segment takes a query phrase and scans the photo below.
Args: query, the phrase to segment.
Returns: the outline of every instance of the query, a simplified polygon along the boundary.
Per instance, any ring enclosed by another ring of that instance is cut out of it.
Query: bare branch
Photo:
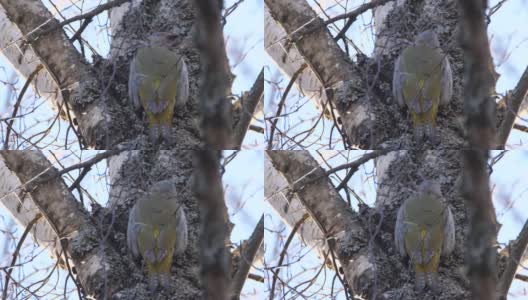
[[[293,228],[292,228],[290,233],[285,243],[279,256],[279,259],[276,267],[274,268],[276,269],[273,273],[273,277],[271,286],[270,291],[270,295],[269,299],[272,300],[274,299],[275,289],[277,279],[282,266],[283,261],[286,256],[288,248],[294,237],[300,227],[305,221],[305,220],[309,218],[309,214],[305,214],[300,220],[299,219]]]
[[[497,138],[497,149],[504,149],[507,139],[513,126],[518,114],[521,104],[526,97],[528,90],[528,66],[524,71],[512,94],[505,97],[506,113],[504,118],[498,129]]]
[[[110,150],[98,153],[93,157],[87,160],[77,164],[72,165],[59,171],[58,174],[59,176],[69,172],[76,169],[83,168],[89,168],[96,164],[102,160],[118,154],[124,150]]]
[[[499,281],[498,288],[499,298],[497,299],[503,300],[507,299],[509,289],[518,268],[519,263],[528,243],[528,221],[526,221],[516,240],[510,243],[508,246],[510,249],[505,270],[503,272],[501,277]]]
[[[99,146],[103,147],[108,132],[105,121],[110,119],[100,101],[100,94],[97,78],[91,73],[91,69],[70,42],[62,30],[52,30],[43,38],[30,38],[27,42],[31,47],[38,59],[44,66],[57,86],[66,110],[64,117],[69,119],[72,124],[78,124],[81,134],[88,145],[94,147]],[[0,4],[5,10],[7,17],[14,22],[24,37],[30,37],[37,31],[55,28],[59,23],[46,8],[42,2],[29,0],[0,0]],[[77,97],[83,101],[82,106],[72,100]],[[16,46],[14,41],[7,45],[12,47]],[[12,56],[11,60],[16,58]]]
[[[45,35],[57,29],[65,26],[76,21],[84,20],[88,20],[87,24],[97,15],[103,12],[112,8],[120,5],[126,2],[130,2],[132,0],[115,0],[100,5],[88,12],[65,20],[59,23],[47,28],[43,30],[36,30],[30,33],[32,34],[25,37],[30,41],[36,39]],[[82,31],[80,27],[80,33]],[[79,36],[77,33],[75,35]],[[72,37],[72,41],[74,40]]]
[[[282,96],[277,108],[277,113],[276,111],[275,117],[271,122],[270,130],[270,134],[268,137],[268,143],[267,150],[272,150],[274,132],[276,128],[278,122],[278,118],[280,117],[284,104],[291,89],[298,76],[303,72],[307,65],[303,64],[293,75],[288,84]]]
[[[345,184],[357,170],[360,166],[370,160],[386,154],[390,151],[388,150],[375,150],[375,151],[368,153],[364,155],[360,158],[352,162],[338,166],[329,170],[325,171],[326,172],[320,176],[326,177],[332,174],[345,169],[350,169],[346,177],[340,185],[335,190],[339,190],[344,187],[341,185]],[[301,188],[320,179],[320,177],[315,177],[309,180],[302,180],[297,183],[297,187]]]
[[[233,132],[234,136],[233,141],[236,149],[240,149],[241,146],[246,133],[253,118],[254,113],[258,103],[262,101],[264,88],[264,69],[262,68],[259,74],[250,91],[245,96],[241,98],[241,105],[240,118],[236,124]]]
[[[38,214],[26,227],[17,245],[15,250],[12,255],[13,257],[11,261],[9,269],[7,272],[2,296],[2,300],[7,300],[7,295],[9,284],[9,280],[11,277],[12,272],[15,264],[16,263],[16,259],[20,252],[20,250],[25,240],[25,239],[35,223],[41,219],[42,215]]]
[[[117,274],[112,274],[107,271],[114,263],[116,268],[123,268],[118,265],[123,263],[121,256],[117,254],[113,248],[103,244],[98,244],[98,233],[88,214],[80,204],[68,190],[66,185],[60,176],[57,176],[58,171],[53,167],[40,151],[0,151],[2,157],[6,165],[20,181],[23,187],[31,196],[32,201],[43,215],[59,240],[60,250],[56,250],[64,256],[64,261],[70,260],[75,268],[79,279],[88,294],[95,295],[98,299],[110,294],[119,287],[119,278],[116,278]]]
[[[357,171],[359,167],[368,161],[368,160],[376,158],[380,156],[388,153],[388,150],[378,150],[364,155],[360,158],[352,162],[332,169],[327,172],[333,171],[332,173],[336,172],[343,169],[349,169],[349,170],[345,177],[342,181],[336,188],[338,191],[344,187],[345,187],[347,183],[355,172]]]
[[[335,40],[338,40],[343,37],[346,32],[350,27],[359,15],[363,14],[365,12],[370,9],[383,5],[388,2],[393,0],[374,0],[363,4],[356,9],[350,12],[333,17],[325,21],[324,24],[327,25],[343,19],[348,19],[340,32],[336,35]]]
[[[6,133],[6,138],[4,142],[4,150],[7,150],[9,146],[9,140],[10,132],[14,122],[14,120],[17,115],[18,109],[25,94],[30,84],[39,72],[43,67],[40,63],[35,70],[30,74],[25,83],[20,93],[14,106],[14,108],[12,114],[12,120],[7,124],[8,126]]]
[[[249,272],[259,248],[261,247],[263,241],[264,235],[264,216],[262,215],[259,221],[242,252],[241,257],[240,264],[237,271],[233,277],[231,288],[231,300],[237,300],[240,298],[240,294],[248,276]]]

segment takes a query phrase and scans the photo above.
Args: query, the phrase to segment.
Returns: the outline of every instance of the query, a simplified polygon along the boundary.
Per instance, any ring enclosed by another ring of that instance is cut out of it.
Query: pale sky
[[[528,1],[507,1],[491,18],[489,33],[496,71],[501,75],[497,83],[496,91],[503,96],[505,92],[514,88],[528,63],[528,31],[524,30],[528,16]],[[301,97],[296,89],[292,88],[289,94],[282,115],[291,114],[279,121],[279,129],[284,130],[290,127],[289,136],[293,136],[311,128],[321,113],[309,99]],[[347,36],[367,55],[373,52],[374,37],[372,23],[372,12],[368,11],[359,17],[347,32]],[[320,5],[315,5],[313,0],[308,0],[322,19],[327,19],[322,12],[321,6],[330,17],[344,13],[345,6],[349,12],[366,1],[362,0],[340,1],[318,1]],[[323,119],[302,145],[309,145],[305,149],[328,149],[332,122]],[[268,116],[275,116],[280,96],[273,92],[271,84],[266,84],[265,91],[266,106],[265,111]],[[507,143],[507,149],[527,148],[528,140],[528,134],[513,129]],[[272,82],[279,81],[283,91],[289,82],[289,78],[282,77],[274,62],[266,55],[265,64]],[[332,149],[344,149],[338,132],[334,130],[332,137]],[[352,59],[355,60],[355,49],[349,46]],[[335,22],[341,28],[346,20]],[[499,0],[492,0],[489,5],[493,7]],[[526,121],[518,120],[517,124],[528,125]],[[337,32],[334,27],[330,27],[333,34]]]
[[[223,178],[224,192],[231,222],[235,224],[230,240],[236,245],[242,240],[249,238],[263,211],[263,151],[240,151],[236,157],[227,165]],[[17,263],[23,264],[23,268],[15,268],[12,276],[18,280],[25,278],[23,282],[26,286],[33,281],[38,281],[46,276],[46,272],[55,262],[50,256],[33,242],[32,238],[28,237],[25,241]],[[0,203],[0,266],[9,266],[17,241],[25,229],[15,224],[7,210]],[[107,162],[103,161],[94,166],[82,182],[82,187],[88,190],[90,194],[100,204],[105,206],[108,199],[108,188],[105,175]],[[59,284],[56,288],[56,292],[50,293],[47,299],[62,299],[64,283],[66,272],[61,269],[58,273],[54,272],[50,280],[40,292],[39,295],[52,290],[58,279]],[[68,166],[79,162],[78,155],[84,161],[94,156],[98,151],[71,152],[67,151],[53,151],[55,155],[63,165]],[[248,279],[243,290],[243,295],[241,299],[250,300],[263,299],[264,285]],[[66,183],[71,184],[79,174],[79,169],[70,173],[73,179],[66,176]],[[51,152],[43,152],[54,165],[58,167]],[[251,273],[263,276],[263,270],[254,268]],[[85,208],[91,211],[87,195],[85,193]],[[5,275],[2,271],[0,275],[0,285],[2,289]],[[68,299],[77,299],[77,293],[71,293]],[[73,285],[70,279],[68,286],[71,291]],[[231,155],[232,151],[226,151],[225,156]]]
[[[504,248],[510,240],[515,239],[528,218],[528,188],[525,177],[525,171],[528,167],[528,151],[513,150],[507,152],[504,156],[494,167],[490,180],[493,200],[498,220],[502,225],[498,235],[498,241]],[[283,268],[280,274],[283,280],[291,278],[288,282],[290,286],[294,286],[313,277],[323,262],[296,237],[288,249],[289,254],[284,264],[293,262],[289,269]],[[278,244],[277,231],[285,238],[290,234],[291,228],[285,225],[266,201],[265,209],[266,231],[265,230],[266,260],[268,266],[275,266],[283,246]],[[374,164],[372,160],[362,166],[352,177],[348,185],[372,208],[376,198],[376,188],[374,173]],[[365,151],[323,151],[322,155],[332,168],[347,162],[351,162],[362,156]],[[308,290],[314,292],[320,288],[329,295],[333,271],[324,268],[327,277],[320,275],[314,286]],[[524,299],[528,284],[519,280],[514,280],[510,292],[509,299]],[[347,170],[342,170],[331,177],[335,187],[341,182],[336,177],[344,178]],[[324,169],[330,169],[323,162],[320,155],[315,151],[311,151],[312,156],[316,158]],[[352,207],[356,212],[358,201],[352,197]],[[335,299],[346,299],[341,291]],[[497,156],[501,151],[492,151],[491,157]],[[341,284],[337,281],[334,289],[341,288]],[[528,271],[524,270],[520,274],[528,275]],[[345,200],[345,194],[342,190],[341,195]],[[270,284],[268,284],[265,291],[269,291]],[[290,294],[286,299],[294,297]],[[318,299],[323,299],[320,295]],[[272,276],[270,272],[268,276]]]
[[[261,62],[264,58],[263,47],[263,0],[256,1],[243,1],[233,13],[227,17],[227,22],[224,29],[227,51],[232,73],[236,76],[232,89],[234,95],[241,96],[243,92],[249,91],[262,67]],[[41,122],[52,120],[56,115],[44,99],[36,97],[33,91],[29,89],[24,96],[19,114],[34,112],[21,120],[15,121],[14,127],[18,132],[25,128],[30,128],[24,136],[30,136],[47,128],[49,122]],[[18,77],[4,56],[0,54],[0,119],[11,116],[12,108],[16,100],[18,93],[10,93],[12,84],[20,91],[26,80]],[[83,35],[97,51],[99,55],[105,57],[109,51],[109,38],[106,31],[108,23],[108,16],[106,12],[98,15],[85,31]],[[100,4],[101,0],[69,0],[67,1],[53,1],[56,6],[66,18],[78,15],[81,9],[86,12]],[[65,148],[63,141],[66,135],[67,122],[59,121],[51,129],[47,137],[43,140],[42,144],[51,143],[50,148],[55,149]],[[245,149],[258,149],[264,143],[264,136],[249,130],[244,141]],[[71,35],[79,26],[79,22],[75,22],[64,29]],[[60,18],[54,7],[46,0],[43,1],[56,18]],[[224,7],[229,7],[238,1],[235,0],[227,0]],[[87,59],[91,61],[91,52],[87,49]],[[5,135],[5,125],[1,125],[0,130]],[[258,122],[254,124],[263,128],[263,122]],[[69,132],[69,141],[73,139],[73,134]],[[71,146],[74,150],[78,145],[74,142]],[[59,136],[59,142],[54,141],[55,136]],[[4,136],[0,134],[0,141],[4,141]],[[28,148],[27,144],[22,148]],[[78,43],[74,43],[77,48]]]

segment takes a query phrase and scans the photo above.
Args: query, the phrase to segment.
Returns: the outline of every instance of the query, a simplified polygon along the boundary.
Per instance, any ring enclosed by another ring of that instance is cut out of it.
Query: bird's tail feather
[[[152,143],[155,144],[157,143],[160,135],[160,126],[157,124],[151,124],[149,131],[149,136]]]
[[[170,144],[171,142],[171,133],[170,126],[166,124],[162,124],[161,127],[161,133],[164,141],[165,141]]]

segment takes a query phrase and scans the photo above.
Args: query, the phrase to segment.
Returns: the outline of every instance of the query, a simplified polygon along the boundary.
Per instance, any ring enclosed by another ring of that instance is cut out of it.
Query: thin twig
[[[505,97],[506,113],[502,122],[499,127],[497,135],[497,145],[499,149],[504,149],[507,139],[513,126],[518,114],[521,104],[526,97],[528,90],[528,66],[524,71],[512,94]]]
[[[78,15],[51,26],[46,29],[36,30],[27,35],[27,39],[30,40],[35,39],[39,36],[45,35],[59,28],[61,28],[73,22],[85,19],[89,19],[94,17],[99,14],[114,7],[119,6],[124,3],[131,0],[115,0],[100,5],[88,12],[83,14]]]
[[[79,39],[79,42],[81,42],[80,36],[91,22],[93,21],[93,17],[91,17],[84,20],[80,27],[70,39],[70,40],[72,43],[76,40]]]
[[[30,84],[37,75],[42,68],[43,68],[43,64],[39,64],[35,69],[28,77],[20,93],[14,106],[13,112],[12,115],[11,119],[8,124],[7,122],[6,138],[4,142],[4,150],[7,150],[9,145],[8,144],[10,133],[12,129],[13,124],[23,97],[28,88]]]
[[[383,150],[376,150],[371,152],[364,155],[360,158],[352,162],[338,166],[329,170],[325,171],[325,173],[319,176],[309,179],[307,179],[297,182],[292,190],[296,191],[300,188],[316,181],[324,177],[326,177],[332,174],[345,169],[350,169],[351,173],[355,172],[361,165],[365,163],[369,160],[385,154],[390,151],[385,149]],[[345,186],[346,184],[345,180],[337,187],[338,191],[340,186],[342,188],[343,183]]]
[[[237,300],[240,298],[240,294],[250,270],[251,267],[260,246],[261,246],[264,236],[264,216],[262,215],[250,238],[249,239],[247,245],[241,253],[240,258],[241,258],[239,267],[237,271],[233,277],[232,283],[231,300]]]
[[[274,132],[277,125],[278,119],[281,114],[286,98],[293,85],[297,79],[307,66],[305,62],[293,75],[290,80],[281,98],[281,101],[279,102],[275,118],[272,122],[270,130],[270,133],[268,143],[267,150],[272,150],[273,138]]]
[[[293,239],[293,238],[300,227],[308,218],[310,214],[304,214],[302,218],[299,220],[297,222],[292,229],[288,237],[280,254],[278,263],[277,264],[276,268],[276,272],[273,272],[274,276],[273,275],[272,283],[270,291],[270,300],[273,300],[274,298],[275,287],[278,276],[279,273],[288,248]]]
[[[69,172],[76,169],[90,167],[95,164],[102,160],[115,155],[119,154],[119,153],[124,150],[119,150],[116,149],[112,150],[108,150],[104,152],[100,152],[90,159],[77,164],[72,165],[59,171],[57,175],[59,176]]]
[[[3,291],[2,300],[7,300],[7,294],[9,282],[10,277],[11,279],[11,274],[14,268],[18,254],[19,254],[24,241],[31,229],[42,216],[42,214],[38,213],[33,219],[33,220],[29,222],[16,247],[15,251],[14,251],[10,266],[6,273],[7,273]]]
[[[498,287],[499,299],[506,299],[509,290],[515,274],[517,270],[519,263],[528,243],[528,221],[526,221],[516,240],[510,243],[508,247],[511,248],[509,252],[508,260],[505,268],[499,281]]]
[[[234,145],[236,149],[240,149],[243,140],[249,127],[251,120],[252,122],[254,111],[257,106],[258,102],[262,100],[264,88],[264,67],[259,74],[247,96],[241,98],[241,113],[240,118],[233,131],[233,139]]]
[[[329,19],[324,22],[325,25],[328,25],[337,21],[344,19],[348,19],[342,30],[338,33],[334,39],[336,41],[342,38],[355,20],[356,20],[358,16],[362,14],[368,10],[384,4],[393,0],[375,0],[370,2],[363,4],[353,11],[342,14]]]

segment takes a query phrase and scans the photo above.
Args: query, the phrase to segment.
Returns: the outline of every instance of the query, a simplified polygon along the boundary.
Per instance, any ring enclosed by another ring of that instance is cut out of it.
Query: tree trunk
[[[16,189],[16,193],[23,194],[22,190],[28,191],[23,199],[24,209],[19,209],[15,196],[6,197],[3,201],[19,224],[25,227],[37,212],[43,214],[44,218],[37,223],[33,233],[38,243],[43,247],[50,246],[50,242],[41,241],[56,241],[48,249],[54,257],[56,253],[63,253],[60,260],[65,261],[67,256],[71,268],[76,268],[76,277],[84,289],[85,295],[101,299],[119,298],[124,299],[151,299],[143,269],[141,265],[134,262],[126,244],[126,232],[129,209],[146,188],[154,182],[166,179],[172,179],[177,183],[178,197],[183,200],[189,227],[189,245],[184,254],[176,258],[171,274],[174,288],[171,297],[178,299],[191,299],[200,297],[200,280],[196,269],[199,264],[198,240],[200,231],[198,206],[192,191],[190,179],[193,171],[194,151],[127,151],[111,157],[108,162],[110,187],[108,204],[104,207],[92,206],[92,215],[84,210],[70,192],[57,172],[40,152],[32,151],[1,151],[3,165],[0,170],[5,176],[7,184],[1,185],[0,194],[7,194],[22,184],[23,189]],[[56,237],[63,236],[62,243]]]
[[[462,50],[457,40],[456,29],[459,19],[458,6],[455,0],[395,1],[375,9],[375,23],[376,35],[374,56],[358,55],[355,59],[346,57],[325,24],[305,1],[295,2],[280,0],[266,0],[265,5],[270,14],[266,14],[266,51],[280,68],[286,78],[290,78],[303,62],[310,67],[295,82],[320,108],[328,98],[340,119],[337,123],[342,125],[349,148],[375,149],[386,148],[394,149],[431,148],[429,144],[414,144],[412,136],[412,124],[405,112],[398,107],[392,96],[392,75],[394,62],[400,51],[408,45],[420,31],[434,27],[440,38],[441,45],[451,63],[454,81],[454,95],[448,107],[440,109],[437,124],[441,141],[439,148],[458,149],[464,145],[465,141],[458,116],[462,116],[461,84],[463,64]],[[315,95],[309,91],[324,91],[323,95]],[[387,1],[375,1],[382,4]]]
[[[308,152],[302,151],[289,152],[285,151],[276,151],[268,152],[268,156],[273,165],[266,163],[266,173],[278,172],[287,179],[287,184],[276,180],[278,176],[266,176],[265,186],[266,198],[285,222],[291,226],[298,220],[303,210],[297,207],[301,202],[301,207],[307,210],[315,223],[323,218],[332,218],[332,228],[347,228],[342,235],[329,235],[336,238],[336,252],[341,262],[347,262],[343,268],[346,280],[353,289],[353,294],[371,299],[423,299],[423,295],[414,292],[414,273],[399,256],[394,246],[394,227],[397,210],[402,202],[414,192],[414,184],[426,179],[436,179],[442,186],[442,192],[453,210],[456,226],[456,248],[453,254],[446,259],[441,260],[440,270],[441,294],[437,299],[465,299],[469,297],[468,282],[460,270],[464,263],[465,228],[468,223],[464,203],[459,188],[461,183],[460,179],[462,151],[430,151],[404,150],[386,154],[375,159],[377,184],[375,207],[360,206],[360,212],[353,212],[330,184],[321,185],[316,182],[329,180]],[[324,237],[323,230],[315,231],[310,224],[297,233],[311,246],[315,246],[318,253],[324,253],[327,249],[325,243],[309,242]],[[345,206],[336,213],[325,205],[334,205]],[[309,200],[313,197],[321,204],[310,209]],[[292,200],[288,203],[278,201],[279,198],[285,199],[285,195],[291,195]],[[318,177],[322,178],[317,181],[308,183],[301,189],[302,183]],[[297,188],[298,192],[294,193],[290,190]],[[282,158],[279,162],[277,157]]]

